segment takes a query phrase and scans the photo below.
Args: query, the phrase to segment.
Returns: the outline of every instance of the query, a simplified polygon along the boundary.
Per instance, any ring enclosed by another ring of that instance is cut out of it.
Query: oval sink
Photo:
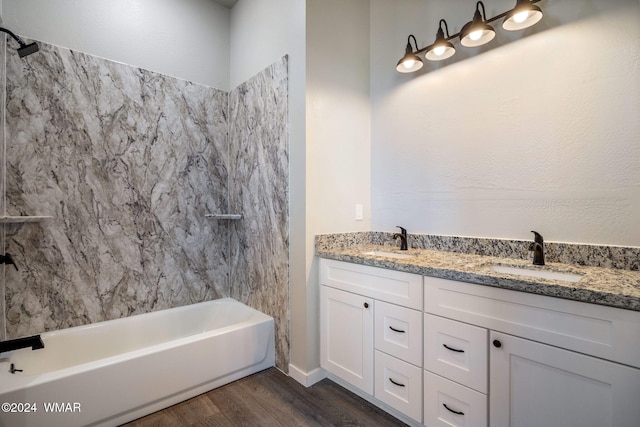
[[[363,252],[363,255],[367,255],[374,256],[384,257],[400,259],[405,259],[414,257],[416,255],[410,254],[393,252],[381,251],[369,251],[367,252]]]
[[[499,265],[492,265],[491,269],[496,272],[529,277],[533,277],[570,282],[578,282],[585,276],[577,274],[545,270],[536,270],[532,269]]]

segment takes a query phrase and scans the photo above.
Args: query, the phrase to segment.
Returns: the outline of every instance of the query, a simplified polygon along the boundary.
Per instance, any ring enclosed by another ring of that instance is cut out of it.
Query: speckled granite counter
[[[438,250],[412,248],[407,251],[400,251],[393,247],[352,242],[344,247],[316,244],[316,255],[325,258],[390,269],[423,275],[484,285],[616,307],[631,310],[640,311],[640,272],[636,271],[548,262],[546,266],[533,266],[529,260],[442,251]],[[531,277],[497,272],[492,269],[492,265],[498,265],[575,274],[585,276],[576,283],[559,280]],[[414,255],[409,258],[403,259],[363,254],[371,251],[382,251]]]

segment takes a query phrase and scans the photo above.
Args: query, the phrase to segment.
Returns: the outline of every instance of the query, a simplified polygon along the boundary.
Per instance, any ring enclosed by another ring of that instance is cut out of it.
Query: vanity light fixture
[[[439,25],[439,29],[438,29],[435,42],[428,48],[425,55],[426,59],[433,61],[437,61],[447,59],[455,54],[455,49],[452,43],[448,41],[449,36],[449,32],[447,24],[445,20],[441,18]],[[447,39],[445,39],[445,34],[442,28],[443,22],[445,27]]]
[[[396,68],[398,72],[404,73],[408,73],[416,71],[423,67],[423,63],[422,59],[415,54],[412,47],[411,42],[412,37],[417,51],[417,41],[413,35],[409,35],[406,47],[405,54],[398,62]]]
[[[473,20],[464,25],[462,28],[460,36],[461,44],[466,47],[475,47],[483,45],[494,39],[495,35],[495,31],[491,26],[487,24],[486,13],[484,5],[481,0],[476,3],[476,9],[474,15]],[[480,14],[480,7],[482,7],[482,15]]]
[[[503,29],[510,31],[515,31],[529,27],[537,23],[543,16],[541,9],[529,0],[517,0],[517,4],[512,10],[508,12],[503,23]]]
[[[447,23],[443,18],[439,22],[439,26],[434,43],[419,50],[415,37],[409,35],[404,57],[398,63],[396,69],[402,73],[410,73],[418,70],[424,66],[419,54],[425,54],[426,59],[432,61],[439,61],[449,58],[455,54],[456,50],[451,40],[459,37],[462,47],[475,47],[483,45],[491,41],[495,36],[495,30],[489,24],[500,19],[504,18],[502,26],[504,30],[515,31],[530,27],[540,21],[543,15],[541,10],[536,4],[542,0],[517,0],[514,8],[488,19],[487,18],[484,4],[481,0],[476,3],[476,9],[472,20],[464,25],[459,33],[450,36]],[[410,44],[412,37],[416,49]]]

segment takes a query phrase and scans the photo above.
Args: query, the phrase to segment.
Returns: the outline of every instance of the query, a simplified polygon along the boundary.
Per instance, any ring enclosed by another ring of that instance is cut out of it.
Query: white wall
[[[369,0],[363,0],[308,0],[307,5],[307,165],[308,220],[313,226],[314,234],[370,230],[370,144],[371,132],[369,85],[370,78],[369,65]],[[362,204],[364,209],[364,220],[355,220],[355,204]]]
[[[229,67],[230,47],[229,40],[230,10],[209,0],[98,0],[88,1],[66,0],[2,0],[2,25],[20,35],[75,50],[224,90],[230,90]]]
[[[529,239],[532,228],[541,232],[547,240],[640,246],[640,58],[640,13],[638,0],[577,0],[569,2],[541,1],[545,16],[538,26],[510,37],[517,40],[509,43],[504,30],[498,28],[497,47],[446,66],[425,65],[426,72],[410,76],[398,74],[393,67],[404,51],[407,35],[414,32],[421,47],[433,42],[439,19],[446,18],[453,34],[472,16],[475,2],[372,0],[372,230],[393,230],[396,224],[406,225],[410,232],[487,237]],[[508,9],[515,3],[511,0],[486,1],[489,16]]]
[[[314,256],[314,239],[316,234],[370,230],[370,155],[369,42],[369,0],[307,0],[306,27],[306,181],[306,216],[307,220],[306,239],[307,278],[306,293],[306,333],[307,353],[305,359],[299,358],[296,343],[292,340],[292,364],[307,373],[319,366],[319,277],[317,260]],[[293,315],[301,308],[292,298],[292,331],[298,327],[298,321]],[[364,216],[362,220],[355,220],[355,204],[363,204]]]

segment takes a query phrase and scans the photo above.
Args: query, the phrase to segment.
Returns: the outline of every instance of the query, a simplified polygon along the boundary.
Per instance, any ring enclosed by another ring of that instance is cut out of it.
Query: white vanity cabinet
[[[418,423],[422,423],[422,381],[423,291],[422,276],[385,269],[331,260],[322,259],[320,264],[321,276],[321,367],[333,375],[401,414]]]
[[[337,380],[409,424],[426,426],[521,427],[557,426],[562,427],[624,427],[640,425],[640,312],[504,289],[430,277],[338,261],[321,259],[321,366]]]
[[[454,281],[425,277],[425,401],[425,425],[488,425],[494,427],[562,426],[566,427],[639,425],[640,412],[640,312],[626,310]],[[466,353],[458,359],[447,362],[449,355],[440,349],[442,342]],[[477,375],[483,364],[488,386]],[[450,401],[449,407],[460,414],[452,413],[441,405]],[[478,352],[482,346],[486,352],[484,362]],[[479,343],[482,333],[486,338],[484,347]],[[466,415],[479,417],[475,420],[463,420]],[[471,362],[475,347],[476,364]],[[488,414],[478,410],[483,405]],[[488,405],[482,402],[483,395],[488,401]]]

